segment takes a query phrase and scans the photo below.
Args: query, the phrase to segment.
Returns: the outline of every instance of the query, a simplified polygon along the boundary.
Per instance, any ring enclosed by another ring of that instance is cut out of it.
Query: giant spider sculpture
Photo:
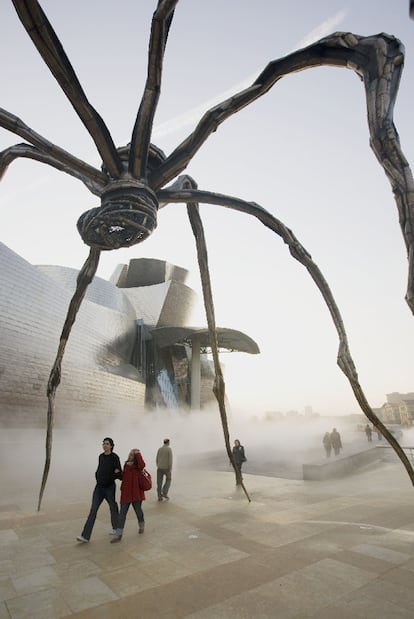
[[[158,207],[170,203],[185,203],[195,238],[215,373],[214,392],[218,402],[227,453],[235,470],[236,478],[250,499],[232,458],[225,404],[225,386],[219,360],[214,311],[205,240],[198,205],[202,203],[224,206],[253,216],[282,238],[289,248],[291,255],[306,268],[325,300],[339,337],[337,363],[348,379],[360,407],[370,421],[377,426],[397,453],[414,485],[414,472],[402,448],[372,410],[360,385],[340,313],[329,287],[320,270],[290,229],[269,212],[257,204],[231,196],[199,190],[193,179],[186,175],[179,176],[210,135],[225,120],[266,93],[284,76],[308,68],[324,65],[350,68],[359,75],[365,86],[371,145],[391,184],[394,193],[409,261],[409,275],[406,301],[414,312],[414,183],[410,168],[402,152],[392,116],[404,60],[404,47],[395,37],[384,34],[364,37],[342,32],[337,32],[283,58],[270,62],[251,85],[206,112],[191,134],[168,157],[151,142],[152,126],[160,94],[163,60],[169,31],[178,0],[159,0],[152,19],[149,47],[147,79],[129,145],[117,149],[103,120],[88,100],[59,40],[37,0],[12,0],[22,24],[92,138],[102,159],[100,170],[77,158],[44,138],[11,113],[0,108],[0,126],[23,138],[26,142],[6,148],[0,155],[0,177],[15,158],[25,157],[47,164],[79,179],[100,200],[101,204],[80,216],[77,226],[84,243],[90,247],[89,255],[77,278],[77,287],[69,306],[56,357],[47,385],[48,407],[45,462],[38,503],[40,508],[50,466],[55,394],[61,378],[61,365],[68,337],[85,293],[96,272],[101,251],[133,246],[145,240],[156,228]]]

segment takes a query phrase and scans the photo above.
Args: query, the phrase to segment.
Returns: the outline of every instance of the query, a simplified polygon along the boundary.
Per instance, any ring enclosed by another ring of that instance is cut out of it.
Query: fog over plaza
[[[155,482],[155,453],[166,437],[170,438],[174,456],[172,495],[174,486],[184,492],[182,471],[201,468],[233,473],[226,452],[221,424],[218,411],[207,411],[189,414],[177,411],[150,413],[142,417],[113,422],[106,419],[99,425],[88,426],[87,419],[80,428],[78,423],[54,430],[51,466],[42,504],[42,511],[48,511],[50,504],[62,498],[62,488],[65,502],[89,501],[94,485],[94,476],[104,436],[111,436],[116,444],[114,450],[124,464],[130,449],[139,447]],[[367,449],[365,433],[358,430],[357,425],[344,419],[318,418],[305,418],[272,420],[229,415],[231,442],[237,437],[245,447],[247,461],[242,468],[246,474],[302,480],[302,465],[311,462],[322,462],[325,458],[322,438],[324,433],[336,427],[341,433],[344,456]],[[44,462],[45,431],[41,429],[2,429],[0,441],[0,484],[3,489],[3,500],[8,504],[19,503],[30,511],[36,508]],[[401,444],[414,446],[414,430],[404,429]],[[254,493],[255,483],[253,478],[248,478],[246,485],[248,492]],[[234,490],[234,480],[232,475],[228,482],[229,496]],[[409,477],[401,464],[400,473],[402,480]],[[148,495],[148,500],[154,500],[155,494],[153,490]],[[358,479],[355,475],[354,488],[358,487]],[[373,445],[379,444],[374,434]]]
[[[76,500],[87,499],[93,488],[94,477],[103,437],[111,436],[115,443],[114,451],[120,456],[121,464],[125,461],[130,450],[135,447],[140,449],[150,472],[155,476],[155,456],[165,437],[170,438],[174,456],[174,483],[180,484],[180,469],[206,465],[210,468],[232,472],[226,453],[220,418],[217,411],[189,413],[171,412],[150,413],[143,417],[125,420],[121,423],[106,420],[98,427],[88,427],[88,423],[68,425],[65,429],[55,429],[53,435],[52,463],[44,497],[43,509],[47,509],[47,502],[57,498],[64,486],[66,498],[72,497]],[[244,466],[246,473],[259,472],[265,475],[297,478],[304,462],[323,456],[322,435],[327,430],[332,430],[330,419],[322,419],[273,422],[230,415],[229,422],[232,442],[237,437],[245,447],[248,462]],[[17,497],[21,502],[23,496],[28,507],[36,505],[44,461],[45,432],[41,429],[14,430],[4,428],[0,444],[0,479],[10,502]],[[355,434],[355,427],[338,425],[348,449],[355,449],[355,441],[365,442],[365,435]],[[22,457],[31,460],[23,475],[20,464]],[[233,484],[229,482],[229,492],[233,491]]]
[[[223,123],[201,148],[186,171],[199,183],[197,187],[257,202],[291,228],[318,265],[330,285],[341,312],[361,384],[372,407],[380,407],[390,392],[406,393],[414,390],[412,352],[414,345],[413,318],[404,300],[408,271],[406,254],[390,185],[369,146],[363,85],[351,70],[324,67],[284,78],[267,94]],[[271,411],[303,410],[308,406],[321,415],[343,415],[360,412],[347,380],[336,364],[338,339],[323,299],[303,267],[293,260],[283,242],[253,218],[226,209],[205,205],[200,207],[207,240],[217,325],[242,330],[257,342],[262,354],[221,353],[232,423]],[[364,35],[386,32],[399,38],[405,44],[406,58],[394,119],[407,160],[414,166],[413,102],[414,98],[414,22],[408,18],[408,0],[391,2],[322,0],[295,3],[183,0],[177,6],[167,43],[160,100],[155,120],[153,141],[168,154],[190,134],[205,110],[251,83],[268,62],[338,30]],[[88,97],[106,123],[117,146],[128,143],[145,81],[149,30],[155,2],[87,2],[58,3],[48,0],[40,3],[56,31]],[[77,233],[76,220],[85,211],[98,203],[80,182],[45,165],[22,158],[12,163],[1,181],[2,242],[33,264],[57,264],[80,269],[88,252]],[[2,2],[0,53],[8,61],[2,64],[0,105],[50,140],[98,168],[100,163],[95,146],[26,34],[10,2]],[[118,264],[134,258],[151,257],[169,261],[191,271],[188,284],[201,295],[193,325],[205,325],[194,242],[184,205],[170,205],[160,210],[157,230],[142,246],[102,254],[98,277],[109,278]],[[21,140],[0,128],[0,150]],[[202,439],[195,427],[194,442]]]

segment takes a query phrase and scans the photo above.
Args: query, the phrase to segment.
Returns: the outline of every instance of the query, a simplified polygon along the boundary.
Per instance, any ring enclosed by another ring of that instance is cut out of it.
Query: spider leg
[[[150,175],[150,183],[153,188],[158,189],[170,181],[183,171],[208,137],[229,117],[265,94],[281,79],[287,75],[318,66],[333,66],[351,68],[369,85],[378,86],[377,82],[383,79],[385,83],[381,83],[382,90],[377,92],[375,88],[370,90],[378,109],[368,105],[368,112],[374,115],[378,113],[381,117],[380,124],[387,123],[392,125],[392,113],[402,69],[404,49],[401,43],[393,37],[383,34],[371,37],[361,37],[348,33],[339,32],[325,38],[309,46],[291,53],[285,57],[270,62],[256,79],[251,86],[235,94],[212,108],[205,113],[192,133],[169,155],[160,167]]]
[[[52,447],[52,439],[54,419],[54,403],[56,391],[61,379],[61,366],[66,345],[73,325],[88,287],[92,280],[95,274],[99,263],[100,251],[91,247],[88,257],[78,275],[77,280],[77,286],[70,303],[64,325],[62,330],[57,354],[49,377],[47,389],[48,405],[46,443],[46,452],[45,461],[38,501],[38,511],[40,511],[41,504],[50,468]]]
[[[396,439],[386,427],[378,418],[368,402],[359,381],[356,367],[350,352],[347,335],[341,314],[327,281],[307,250],[302,245],[291,230],[269,212],[259,205],[253,202],[248,202],[231,196],[195,189],[191,177],[182,176],[181,181],[182,189],[167,189],[157,192],[160,202],[187,203],[187,211],[191,211],[189,205],[194,205],[198,207],[199,203],[222,206],[254,216],[272,231],[279,235],[288,246],[292,256],[306,268],[321,293],[330,313],[338,335],[339,341],[337,360],[338,365],[347,378],[361,409],[370,421],[379,428],[394,450],[406,469],[412,483],[414,486],[414,471],[408,458]],[[205,260],[207,260],[207,254],[205,250]],[[184,179],[188,179],[186,184]]]
[[[147,178],[147,166],[151,135],[154,118],[160,94],[162,69],[166,43],[174,12],[178,0],[160,0],[157,8],[153,15],[148,56],[148,72],[146,84],[139,108],[132,134],[129,158],[129,172],[135,178]]]
[[[42,160],[35,155],[40,152],[44,158],[48,157],[50,160],[44,162],[54,166],[78,178],[87,185],[88,182],[92,183],[97,187],[103,188],[108,182],[108,178],[104,173],[64,150],[37,133],[27,125],[18,117],[0,107],[0,126],[17,135],[25,139],[37,148],[28,152],[34,153],[32,158]],[[22,154],[18,156],[31,156]],[[52,161],[56,161],[56,166]]]
[[[393,111],[403,66],[404,48],[398,39],[385,34],[368,37],[339,32],[329,36],[305,48],[292,53],[284,58],[270,62],[250,87],[234,95],[206,112],[194,130],[149,177],[150,186],[157,191],[183,171],[208,137],[214,132],[223,121],[267,92],[284,76],[312,67],[324,65],[351,68],[364,82],[367,104],[367,113],[371,147],[391,184],[399,215],[400,224],[408,255],[408,280],[406,301],[414,314],[414,179],[409,165],[401,149],[398,134],[393,122]]]
[[[33,146],[24,143],[22,144],[17,144],[3,150],[0,154],[0,180],[1,180],[10,164],[17,158],[27,158],[41,162],[49,165],[60,171],[64,172],[82,181],[89,190],[95,195],[100,196],[102,189],[102,185],[96,183],[72,168],[62,163],[50,155],[45,153]]]
[[[228,423],[225,402],[225,384],[218,353],[218,344],[211,281],[209,272],[207,247],[202,222],[199,211],[198,202],[187,202],[187,211],[192,229],[196,242],[198,260],[202,285],[204,303],[215,372],[215,378],[213,390],[218,403],[227,454],[235,472],[236,479],[236,483],[242,487],[249,502],[251,500],[243,482],[241,472],[235,463],[230,443]],[[197,188],[195,182],[188,176],[182,177],[180,182],[183,187]]]
[[[89,102],[70,62],[56,34],[37,0],[12,0],[19,18],[43,59],[59,84],[94,141],[104,164],[113,178],[119,178],[123,171],[123,166],[111,136],[102,118]]]

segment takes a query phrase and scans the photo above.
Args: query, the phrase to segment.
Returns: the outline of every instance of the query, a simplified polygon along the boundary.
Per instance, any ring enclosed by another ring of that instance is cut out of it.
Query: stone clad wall
[[[70,290],[59,284],[57,269],[53,278],[31,265],[0,242],[0,425],[44,425],[47,407],[46,388],[51,367],[55,358],[60,335],[71,296]],[[110,368],[129,364],[135,329],[134,316],[127,300],[124,313],[113,308],[120,299],[107,299],[105,305],[92,302],[86,298],[78,315],[66,348],[62,369],[62,381],[56,395],[57,425],[64,424],[71,414],[82,419],[89,415],[112,415],[118,411],[143,410],[145,387],[135,369],[135,380],[113,373]],[[99,294],[111,294],[118,295],[120,290],[110,286],[101,286]]]

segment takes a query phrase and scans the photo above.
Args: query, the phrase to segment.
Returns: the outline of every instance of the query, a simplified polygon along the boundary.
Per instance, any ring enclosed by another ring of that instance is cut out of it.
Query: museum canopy
[[[210,346],[210,335],[208,329],[204,328],[188,327],[160,327],[150,331],[152,338],[156,341],[158,348],[164,348],[176,344],[182,343],[191,346],[196,342],[205,353]],[[216,328],[217,339],[219,348],[231,351],[243,352],[251,354],[259,354],[260,350],[256,342],[246,334],[240,331],[228,328]]]

